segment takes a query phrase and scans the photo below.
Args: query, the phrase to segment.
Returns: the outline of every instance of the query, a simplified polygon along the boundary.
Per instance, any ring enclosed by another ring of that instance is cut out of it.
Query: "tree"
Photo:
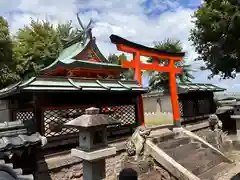
[[[114,54],[110,54],[108,57],[108,59],[109,63],[114,64],[120,65],[121,64],[121,60],[127,59],[126,55],[123,53],[119,56],[118,56]],[[128,70],[124,72],[121,74],[122,78],[131,80],[134,79],[134,70],[132,69],[128,69]]]
[[[57,59],[59,54],[62,50],[65,42],[71,40],[74,36],[76,30],[72,28],[71,22],[64,24],[60,24],[55,28],[50,22],[46,21],[32,20],[29,26],[24,26],[23,28],[19,29],[17,33],[15,38],[14,51],[14,56],[18,61],[17,71],[23,78],[27,78],[37,73],[42,68],[47,66]]]
[[[240,2],[237,0],[206,0],[203,4],[194,14],[194,21],[195,27],[191,31],[190,40],[192,40],[196,50],[199,56],[196,60],[201,60],[205,63],[205,67],[200,69],[207,69],[211,71],[211,75],[208,77],[211,78],[219,74],[221,78],[234,78],[239,71],[240,73],[240,35],[239,31],[240,27]]]
[[[167,88],[169,85],[169,73],[167,72],[147,71],[146,72],[149,77],[150,77],[149,84],[150,89],[162,89],[160,88],[169,89]],[[178,40],[166,39],[166,40],[158,42],[154,44],[154,48],[155,48],[168,51],[169,52],[174,52],[179,53],[177,52],[182,52],[182,45],[180,41]],[[192,70],[190,65],[185,64],[184,60],[179,62],[176,62],[175,66],[179,67],[183,68],[183,71],[181,75],[177,75],[177,80],[181,82],[182,83],[190,83],[194,78],[191,73]],[[168,60],[160,60],[160,63],[158,63],[162,65],[166,65],[168,64]],[[151,63],[154,60],[151,58],[149,58],[147,62]]]
[[[12,57],[12,44],[9,32],[9,26],[7,21],[1,16],[0,17],[0,88],[4,88],[6,86],[16,82],[16,81],[20,80],[20,77],[14,72],[15,64],[14,60]]]
[[[62,49],[62,44],[58,35],[57,31],[50,22],[46,21],[32,20],[29,26],[24,26],[23,28],[19,29],[17,33],[15,38],[14,51],[14,55],[18,62],[18,69],[17,67],[18,72],[22,77],[39,71],[42,68],[50,64],[57,58],[59,53]]]
[[[119,56],[118,56],[114,54],[110,54],[108,57],[108,59],[109,63],[114,64],[120,65],[120,61]]]
[[[73,39],[77,36],[77,32],[78,30],[74,28],[73,29],[72,22],[73,21],[70,21],[64,24],[58,24],[57,29],[56,29],[62,44],[64,45],[64,44]]]

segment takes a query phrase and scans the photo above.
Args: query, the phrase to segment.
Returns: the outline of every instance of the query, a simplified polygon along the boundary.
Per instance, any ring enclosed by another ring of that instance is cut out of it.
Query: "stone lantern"
[[[65,124],[64,126],[73,127],[79,130],[79,147],[71,150],[71,155],[77,157],[81,158],[83,161],[83,180],[99,180],[105,178],[105,158],[116,154],[116,147],[109,147],[107,141],[107,125],[112,124],[117,122],[112,120],[109,116],[103,114],[99,114],[99,109],[92,107],[85,110],[85,114]]]

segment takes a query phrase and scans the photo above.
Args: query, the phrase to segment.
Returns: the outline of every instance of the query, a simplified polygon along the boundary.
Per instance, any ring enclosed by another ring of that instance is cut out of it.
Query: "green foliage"
[[[206,0],[200,8],[195,12],[194,17],[194,21],[195,27],[191,31],[190,40],[192,40],[196,50],[200,56],[196,60],[204,60],[206,67],[203,68],[211,71],[209,78],[211,78],[216,75],[220,75],[221,78],[235,78],[236,73],[240,72],[240,35],[239,31],[240,27],[240,4],[238,0]]]
[[[166,72],[148,71],[147,70],[145,74],[148,76],[150,76],[149,85],[150,89],[170,89],[168,88],[169,84],[169,74],[170,73]],[[178,40],[166,39],[166,40],[158,42],[154,44],[154,48],[155,48],[163,50],[170,52],[174,52],[177,53],[182,52],[182,45],[180,41]],[[191,65],[186,65],[184,61],[185,60],[178,62],[175,63],[176,67],[180,67],[184,69],[183,70],[182,74],[177,76],[178,81],[179,81],[182,83],[190,83],[194,78],[191,73],[192,69],[191,70]],[[163,65],[167,65],[169,61],[165,60],[159,60],[159,64]],[[150,57],[147,62],[150,63],[153,61],[152,57],[151,59]]]
[[[49,21],[32,20],[29,26],[26,26],[18,30],[15,38],[14,49],[14,56],[18,61],[18,65],[16,69],[17,73],[23,78],[28,78],[38,73],[40,69],[49,65],[55,60],[56,60],[59,54],[62,50],[65,43],[73,38],[74,38],[74,33],[77,31],[72,27],[71,22],[64,24],[60,24],[55,28]]]
[[[2,17],[0,17],[0,88],[6,87],[6,86],[16,82],[24,78],[28,78],[35,75],[42,68],[47,66],[53,62],[57,58],[59,54],[62,50],[64,43],[65,43],[75,37],[75,33],[77,30],[72,27],[71,22],[64,24],[59,24],[56,28],[49,21],[32,20],[30,25],[24,27],[18,30],[15,36],[11,39],[9,32],[8,22]]]
[[[77,29],[74,29],[72,26],[72,22],[70,21],[65,24],[58,24],[58,25],[56,29],[59,36],[62,41],[63,39],[63,44],[66,40],[70,40],[73,39],[76,35]]]
[[[9,26],[7,21],[1,16],[0,17],[0,88],[2,88],[15,82],[21,79],[20,78],[14,71],[15,65],[14,59],[12,57],[12,46],[11,39],[9,33]]]
[[[19,29],[15,38],[14,51],[14,56],[18,61],[19,66],[18,67],[19,73],[23,76],[27,75],[30,73],[38,72],[42,68],[50,64],[57,58],[59,53],[62,49],[62,44],[57,30],[53,26],[50,22],[46,21],[32,20],[29,26],[25,26],[21,29]]]
[[[120,65],[120,60],[119,56],[118,56],[114,54],[110,54],[108,57],[108,59],[109,63],[113,64],[117,64]]]
[[[0,63],[2,64],[8,63],[6,64],[11,64],[12,58],[12,46],[10,37],[9,32],[9,26],[7,21],[1,16],[0,17]]]
[[[182,50],[182,45],[180,41],[178,40],[176,40],[170,39],[169,38],[163,41],[157,42],[154,43],[154,48],[167,51],[170,52],[178,53],[182,52],[183,48]],[[164,65],[168,64],[168,61],[166,60],[159,60],[160,64]],[[149,58],[147,62],[151,63],[153,61],[152,58]]]
[[[7,86],[15,83],[20,80],[20,79],[19,75],[15,72],[13,71],[15,70],[10,69],[6,64],[2,64],[0,68],[0,89],[1,89]]]
[[[114,64],[120,65],[121,63],[122,58],[124,61],[124,59],[126,60],[127,58],[125,54],[123,53],[119,56],[118,56],[114,54],[110,54],[108,57],[108,59],[109,63]],[[124,72],[121,74],[122,78],[131,80],[134,79],[134,70],[132,69],[128,69],[128,70]]]

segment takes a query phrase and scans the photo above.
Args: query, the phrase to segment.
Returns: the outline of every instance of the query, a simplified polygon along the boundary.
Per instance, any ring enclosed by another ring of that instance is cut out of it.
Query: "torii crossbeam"
[[[135,69],[135,80],[137,80],[142,86],[142,81],[141,70],[149,70],[153,71],[153,70],[161,72],[169,72],[169,83],[171,98],[173,115],[174,123],[175,126],[181,126],[180,120],[180,116],[178,100],[177,92],[176,77],[176,73],[180,73],[182,72],[182,68],[175,68],[175,61],[180,61],[182,60],[185,53],[172,53],[157,49],[148,47],[138,44],[134,43],[115,35],[111,35],[110,38],[112,43],[116,44],[118,50],[129,53],[133,54],[133,61],[121,60],[121,63],[122,67]],[[139,114],[140,120],[143,124],[144,122],[143,101],[141,96],[140,98],[139,96]],[[141,62],[140,60],[140,56],[148,56],[153,58],[154,60],[152,64],[146,64]],[[164,60],[168,60],[169,62],[167,66],[163,66],[159,65],[159,61],[160,59]]]

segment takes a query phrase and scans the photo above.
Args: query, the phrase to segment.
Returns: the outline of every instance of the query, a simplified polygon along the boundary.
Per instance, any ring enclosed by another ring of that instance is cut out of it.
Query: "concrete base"
[[[182,132],[184,132],[184,128],[182,127],[174,127],[172,130],[172,131],[175,135],[176,136],[181,136],[185,133]]]
[[[91,162],[83,160],[83,179],[86,180],[100,180],[105,178],[106,177],[105,168],[106,170],[105,165],[105,159],[100,159],[102,160],[93,161]]]
[[[181,127],[181,121],[179,120],[175,121],[174,122],[174,126],[177,127]]]
[[[82,150],[78,149],[73,149],[71,150],[71,154],[72,156],[80,158],[87,161],[93,161],[101,159],[105,159],[105,158],[116,154],[116,147],[106,147],[108,148],[93,151],[91,152],[86,152]]]

